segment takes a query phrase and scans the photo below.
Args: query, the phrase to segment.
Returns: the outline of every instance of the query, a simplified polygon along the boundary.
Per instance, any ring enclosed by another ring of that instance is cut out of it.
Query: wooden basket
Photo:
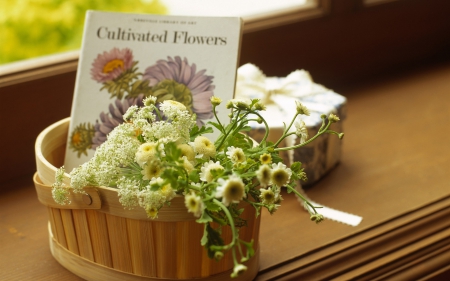
[[[173,199],[170,207],[163,207],[155,220],[148,219],[144,210],[139,207],[132,210],[125,210],[119,201],[116,189],[105,187],[85,189],[89,195],[71,194],[71,204],[63,206],[55,203],[51,195],[51,185],[54,181],[56,167],[62,167],[70,119],[66,118],[48,127],[38,136],[35,147],[37,170],[34,180],[39,201],[48,207],[50,247],[52,254],[59,263],[75,274],[87,280],[228,280],[233,268],[231,253],[226,253],[222,260],[218,262],[208,258],[206,251],[200,244],[204,226],[195,222],[195,217],[186,210],[183,197],[179,196]],[[240,237],[246,241],[254,240],[255,256],[245,263],[248,270],[236,280],[251,280],[257,275],[259,264],[259,245],[258,241],[260,217],[256,218],[254,207],[246,206],[243,215],[248,221],[248,226],[240,229]],[[230,227],[224,227],[222,231],[225,242],[227,237],[231,238]],[[65,184],[69,184],[68,178]]]

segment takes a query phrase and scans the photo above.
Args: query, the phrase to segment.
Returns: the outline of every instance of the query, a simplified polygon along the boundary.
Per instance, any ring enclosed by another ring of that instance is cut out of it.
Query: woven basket
[[[125,210],[119,201],[116,189],[105,187],[94,188],[90,187],[86,188],[87,194],[71,194],[71,204],[62,206],[55,203],[51,195],[51,185],[54,181],[56,167],[62,167],[70,119],[66,118],[48,127],[38,136],[35,147],[37,170],[34,180],[39,201],[48,207],[50,247],[52,254],[59,263],[75,274],[88,280],[228,280],[233,268],[231,253],[226,253],[223,259],[219,262],[209,259],[205,250],[200,244],[204,226],[195,222],[195,217],[186,210],[183,196],[178,196],[172,200],[170,207],[162,207],[156,220],[149,220],[143,208],[136,208],[132,210]],[[259,250],[258,243],[260,216],[256,219],[254,208],[246,204],[243,216],[248,220],[248,226],[240,229],[239,233],[241,238],[246,241],[254,240],[256,250],[255,256],[245,263],[249,269],[236,280],[252,280],[258,272]],[[231,239],[230,227],[224,227],[222,233],[226,243]],[[65,184],[69,184],[68,178]]]

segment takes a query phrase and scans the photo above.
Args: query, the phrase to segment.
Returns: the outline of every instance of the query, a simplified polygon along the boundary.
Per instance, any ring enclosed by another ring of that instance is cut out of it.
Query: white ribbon
[[[236,98],[248,98],[252,99],[257,98],[261,100],[268,108],[274,106],[282,110],[286,108],[292,108],[293,103],[293,99],[300,100],[305,97],[321,94],[329,90],[321,85],[314,83],[309,73],[304,70],[296,70],[283,79],[272,77],[267,78],[259,68],[252,64],[245,64],[238,69],[238,73],[236,91]],[[333,209],[311,201],[306,195],[299,181],[296,190],[315,206],[322,207],[317,211],[326,218],[349,225],[356,226],[361,222],[362,217]],[[333,106],[325,104],[313,103],[302,101],[302,104],[306,106],[310,111],[335,113],[336,109]],[[286,146],[293,146],[295,138],[286,138]],[[288,151],[289,162],[293,163],[293,151]],[[298,198],[305,210],[307,209],[302,200]],[[279,122],[279,118],[271,118]]]

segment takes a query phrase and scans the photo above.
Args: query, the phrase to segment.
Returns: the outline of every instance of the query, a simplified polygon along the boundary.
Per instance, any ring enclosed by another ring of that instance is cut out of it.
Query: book
[[[123,122],[122,116],[131,105],[143,106],[142,100],[149,95],[157,96],[157,102],[169,99],[176,100],[186,105],[189,110],[197,115],[197,124],[201,126],[214,118],[210,101],[212,95],[219,97],[224,101],[233,98],[239,55],[240,43],[242,35],[242,20],[237,17],[212,17],[166,16],[158,15],[87,11],[74,92],[64,165],[67,172],[87,161],[94,155],[95,149],[105,141],[109,132],[115,127]],[[223,102],[218,108],[218,117],[225,121],[229,113]]]

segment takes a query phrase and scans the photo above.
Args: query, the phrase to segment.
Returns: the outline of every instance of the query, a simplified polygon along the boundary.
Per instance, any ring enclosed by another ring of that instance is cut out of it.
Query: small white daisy
[[[282,163],[281,162],[277,164],[272,164],[272,170],[271,179],[272,183],[279,187],[281,187],[288,183],[291,175],[292,175],[292,173],[291,169],[286,167],[287,166]]]
[[[304,143],[308,137],[308,133],[306,125],[304,121],[302,120],[300,120],[295,122],[296,131],[296,135],[300,138],[300,143]]]
[[[192,192],[186,195],[185,196],[185,204],[189,212],[193,213],[195,217],[200,217],[204,209],[204,204],[200,197],[195,194],[195,192],[191,191]]]
[[[298,101],[294,101],[296,102],[296,110],[298,114],[306,115],[309,116],[310,114],[310,112],[308,108]]]
[[[223,170],[224,168],[220,163],[219,161],[215,162],[215,163],[211,160],[208,162],[204,163],[202,167],[201,168],[200,179],[203,181],[209,182],[213,181],[214,177],[211,172],[213,170]]]
[[[269,189],[260,189],[261,195],[260,193],[260,197],[261,199],[263,204],[265,204],[270,205],[275,203],[275,194],[271,188],[267,188]]]
[[[241,148],[237,148],[233,146],[229,147],[228,148],[226,154],[230,160],[234,163],[241,163],[246,161],[246,157],[242,149]]]
[[[260,183],[261,187],[265,187],[269,185],[270,184],[272,171],[270,167],[266,164],[262,164],[264,165],[261,165],[256,173],[257,178]]]
[[[151,160],[147,162],[142,171],[144,181],[145,180],[152,180],[152,179],[160,176],[163,170],[163,169],[160,162],[156,160]]]
[[[222,202],[225,206],[229,206],[230,203],[238,203],[242,198],[246,197],[245,190],[245,186],[241,178],[235,175],[231,175],[229,179],[225,180],[221,178],[218,179],[219,186],[217,187],[215,197],[218,198],[222,198]]]

